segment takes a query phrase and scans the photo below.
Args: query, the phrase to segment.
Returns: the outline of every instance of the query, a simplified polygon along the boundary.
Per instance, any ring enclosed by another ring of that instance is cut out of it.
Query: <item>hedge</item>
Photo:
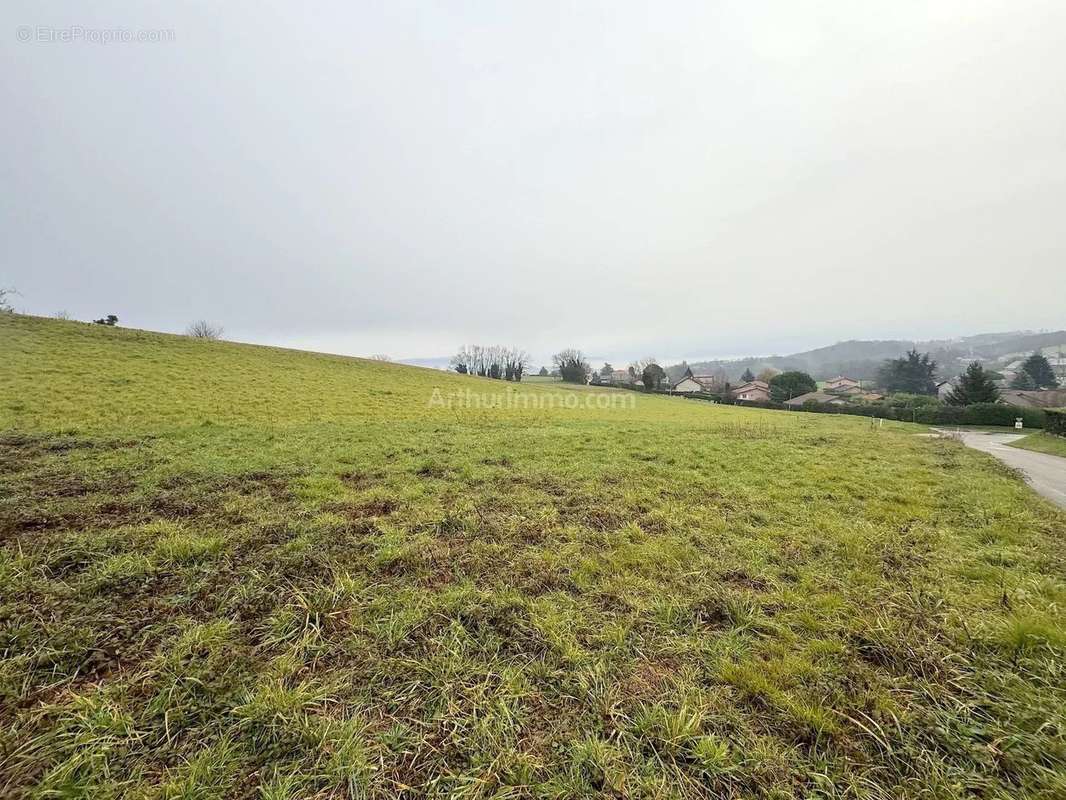
[[[1045,410],[1045,416],[1046,420],[1045,425],[1045,430],[1050,433],[1060,436],[1066,437],[1066,409],[1058,409],[1054,410]]]
[[[856,404],[825,404],[807,401],[800,410],[817,413],[844,414],[879,418],[930,425],[976,425],[1013,427],[1017,418],[1022,417],[1024,428],[1037,429],[1045,427],[1045,417],[1056,413],[1059,424],[1064,426],[1060,435],[1066,436],[1066,409],[1055,412],[998,403],[987,403],[964,406],[943,405],[939,404],[922,406],[899,406],[880,403]],[[764,403],[740,402],[724,397],[706,394],[684,395],[695,400],[717,400],[720,404],[770,409],[789,409],[786,405],[770,402]]]
[[[1045,427],[1045,411],[1041,409],[1026,408],[1005,404],[989,403],[960,406],[941,405],[920,407],[899,407],[881,404],[850,405],[805,403],[802,410],[814,412],[865,416],[930,425],[979,425],[1013,427],[1017,417],[1023,418],[1023,427],[1039,429]]]

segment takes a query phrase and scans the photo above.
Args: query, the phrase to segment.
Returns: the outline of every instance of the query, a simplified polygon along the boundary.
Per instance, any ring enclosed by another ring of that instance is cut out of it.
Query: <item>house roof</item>
[[[758,380],[746,382],[733,388],[734,393],[753,389],[760,389],[765,391],[769,391],[769,384],[766,382]]]
[[[709,380],[704,380],[697,376],[684,376],[672,385],[672,389],[688,381],[692,381],[699,385],[701,389],[705,389],[713,385],[713,382]]]
[[[861,382],[856,379],[850,377],[844,376],[838,376],[833,378],[826,381],[827,384],[842,381],[850,381],[857,384]]]
[[[801,406],[807,402],[831,403],[834,402],[838,403],[842,402],[841,396],[818,391],[814,391],[800,395],[785,402],[786,405],[795,406]]]
[[[1066,389],[1052,389],[1048,390],[1005,390],[1000,392],[1000,400],[1008,404],[1025,407],[1044,408],[1055,408],[1066,405]]]

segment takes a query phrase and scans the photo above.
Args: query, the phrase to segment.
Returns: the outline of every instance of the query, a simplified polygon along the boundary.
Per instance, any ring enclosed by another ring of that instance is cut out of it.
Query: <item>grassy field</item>
[[[1010,443],[1011,446],[1057,456],[1066,457],[1066,438],[1042,432],[1029,435],[1022,439]]]
[[[0,796],[176,798],[546,797],[1003,798],[1066,797],[1066,518],[991,458],[899,423],[873,429],[865,418],[752,410],[618,391],[627,403],[603,408],[599,394],[553,385],[522,387],[524,402],[483,409],[436,401],[464,391],[503,393],[501,383],[381,363],[0,314]]]

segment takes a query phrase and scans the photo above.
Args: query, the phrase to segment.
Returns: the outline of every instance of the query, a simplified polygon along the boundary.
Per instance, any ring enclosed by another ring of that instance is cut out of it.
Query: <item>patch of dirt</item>
[[[341,506],[341,512],[351,520],[361,520],[374,517],[385,516],[394,512],[400,508],[399,504],[396,500],[389,498],[374,498],[354,504]]]
[[[771,584],[766,578],[759,576],[753,576],[743,569],[728,570],[720,576],[721,581],[737,586],[743,587],[758,592],[764,592],[771,588]]]
[[[365,490],[381,482],[384,477],[384,473],[379,471],[372,472],[352,471],[340,474],[339,478],[344,485],[350,488],[358,490]]]

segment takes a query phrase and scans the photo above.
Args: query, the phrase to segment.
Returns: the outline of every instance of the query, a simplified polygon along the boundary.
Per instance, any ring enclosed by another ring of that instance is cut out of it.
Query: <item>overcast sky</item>
[[[82,320],[114,312],[125,325],[177,332],[199,317],[225,324],[228,338],[355,354],[386,353],[398,358],[446,355],[465,342],[517,344],[541,358],[566,345],[615,360],[783,353],[849,338],[929,338],[996,330],[1066,328],[1066,4],[1060,0],[836,2],[564,2],[112,3],[7,2],[0,7],[0,283],[19,288],[24,310],[44,315],[63,309]],[[87,42],[101,28],[172,31],[171,42]],[[80,41],[39,41],[48,30],[83,28]]]

